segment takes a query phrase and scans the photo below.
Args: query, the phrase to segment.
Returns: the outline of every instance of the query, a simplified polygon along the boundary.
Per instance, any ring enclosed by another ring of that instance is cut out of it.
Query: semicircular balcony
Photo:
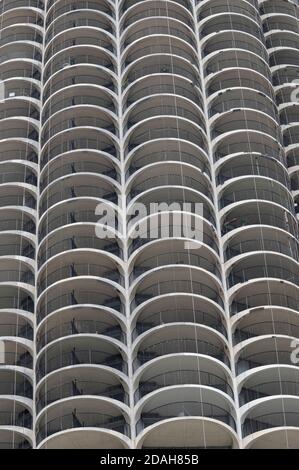
[[[122,258],[123,254],[122,249],[122,242],[118,239],[116,234],[111,229],[108,239],[95,237],[96,223],[85,223],[83,224],[69,225],[50,233],[47,237],[44,238],[40,244],[38,256],[38,267],[57,254],[72,251],[72,253],[77,250],[87,250],[90,252],[106,252],[110,254],[112,258],[117,259],[116,257]]]
[[[170,188],[173,186],[180,186],[194,190],[212,201],[213,199],[211,182],[207,175],[193,165],[170,161],[166,162],[153,163],[145,166],[140,169],[135,171],[133,176],[127,181],[127,202],[152,188],[161,188],[166,186]]]
[[[274,180],[280,183],[285,187],[290,188],[288,173],[284,165],[278,160],[270,155],[262,154],[255,152],[248,153],[244,153],[229,155],[220,159],[215,165],[216,173],[216,179],[217,185],[222,186],[229,180],[235,180],[241,177],[252,175],[252,176],[269,178],[273,181]]]
[[[74,111],[80,106],[80,113],[82,106],[91,105],[95,107],[103,108],[103,115],[106,109],[110,114],[115,113],[115,97],[113,93],[103,86],[94,84],[74,84],[66,87],[51,94],[51,97],[45,102],[43,110],[43,123],[52,115],[66,108],[72,107]],[[92,106],[90,110],[92,110]]]
[[[121,44],[122,50],[126,50],[128,46],[136,42],[140,39],[152,36],[169,36],[172,38],[178,38],[190,44],[196,50],[196,43],[193,29],[186,25],[186,23],[171,17],[161,17],[160,15],[151,17],[146,16],[138,20],[136,20],[123,31],[122,35]]]
[[[296,236],[296,222],[293,214],[281,206],[273,202],[264,200],[245,200],[236,205],[223,210],[221,223],[222,227],[222,236],[231,233],[236,234],[235,230],[239,231],[244,227],[253,225],[257,226],[261,225],[272,226],[282,229],[294,236]],[[257,205],[258,203],[258,210],[257,211]]]
[[[24,440],[32,440],[32,410],[28,404],[24,404],[21,399],[15,398],[15,400],[1,398],[0,401],[0,418],[1,434],[5,435],[10,436],[10,443],[13,447],[14,441],[10,433],[16,432],[17,436],[22,436]],[[19,441],[18,437],[16,441]]]
[[[113,35],[114,31],[114,23],[112,18],[108,16],[105,12],[91,8],[92,9],[84,9],[72,10],[65,12],[58,16],[52,22],[48,27],[46,31],[45,39],[47,44],[54,37],[64,31],[75,28],[97,28],[97,30],[101,30],[101,34],[106,33],[106,37],[112,37],[109,35]]]
[[[245,153],[257,153],[270,156],[276,159],[282,163],[284,162],[282,142],[281,144],[274,135],[278,129],[274,121],[269,119],[269,126],[267,125],[267,133],[263,132],[258,128],[259,120],[255,120],[255,113],[253,110],[252,115],[252,129],[246,129],[246,114],[243,113],[243,119],[245,116],[245,120],[242,119],[238,122],[233,120],[227,125],[232,129],[226,133],[223,133],[214,139],[214,159],[216,162],[220,159],[227,157],[229,155]],[[225,113],[222,117],[222,121],[225,129],[227,129],[225,122],[227,116]],[[264,115],[261,113],[258,119],[263,119]],[[238,113],[242,116],[242,111]],[[236,125],[236,129],[232,128]]]
[[[93,26],[85,25],[80,27],[78,26],[68,29],[66,28],[62,31],[58,33],[51,39],[48,36],[47,44],[45,48],[45,63],[47,63],[50,58],[59,52],[70,47],[88,45],[96,46],[104,49],[114,54],[116,52],[116,48],[113,36],[95,25]]]
[[[78,1],[70,0],[57,0],[59,1],[50,0],[47,5],[46,28],[50,27],[50,24],[66,13],[70,13],[75,10],[79,10],[82,15],[91,9],[95,13],[101,13],[103,17],[111,20],[114,16],[114,9],[111,4],[108,0],[82,0]]]
[[[30,44],[32,43],[23,41],[19,44],[16,40],[16,42],[6,44],[0,47],[1,53],[1,59],[0,64],[11,61],[22,61],[28,59],[31,63],[32,67],[34,63],[37,64],[42,61],[42,46],[37,43]]]
[[[113,160],[107,155],[103,154],[100,157],[96,151],[89,150],[75,151],[69,152],[63,156],[62,160],[59,155],[45,165],[40,175],[40,189],[42,191],[49,185],[57,180],[60,181],[65,181],[69,178],[71,179],[77,176],[88,176],[95,177],[96,175],[108,184],[114,185],[118,188],[117,182],[121,181],[117,162]]]
[[[297,47],[296,49],[294,42],[292,42],[292,47],[278,47],[269,49],[269,63],[273,71],[275,71],[280,68],[284,67],[287,65],[295,66],[298,67],[299,63]]]
[[[37,388],[36,399],[37,413],[47,406],[58,402],[67,398],[94,397],[102,397],[109,398],[113,404],[114,402],[129,405],[128,385],[123,376],[119,371],[105,368],[94,364],[90,365],[75,365],[71,368],[54,371],[42,379],[39,383]]]
[[[275,364],[292,365],[292,354],[293,348],[291,343],[293,338],[287,335],[269,334],[267,335],[263,335],[256,337],[247,339],[235,346],[235,352],[236,372],[238,375],[243,374],[242,376],[248,375],[247,372],[252,370],[261,368]]]
[[[250,375],[245,376],[239,384],[239,402],[245,411],[245,406],[253,401],[257,404],[262,401],[274,396],[284,395],[291,396],[298,396],[299,382],[298,369],[295,365],[290,366],[278,365],[271,365],[268,367],[251,373]]]
[[[41,78],[41,63],[39,62],[24,58],[13,58],[15,59],[8,60],[1,63],[1,71],[0,76],[2,80],[6,80],[14,78],[26,78],[32,79],[38,83]]]
[[[234,344],[237,344],[248,339],[266,335],[276,334],[288,336],[297,338],[299,335],[299,320],[298,311],[290,306],[266,305],[254,308],[249,310],[241,311],[240,314],[236,314],[232,319],[232,326],[233,340]]]
[[[168,32],[167,27],[167,22],[165,22],[166,29],[164,33],[153,33],[146,36],[146,27],[145,30],[145,37],[143,37],[136,39],[125,48],[122,55],[122,63],[123,71],[125,71],[128,66],[139,59],[157,54],[169,54],[172,56],[177,56],[190,62],[194,65],[196,62],[196,50],[189,37],[188,41]]]
[[[243,422],[242,428],[243,436],[243,440],[245,448],[256,449],[260,448],[273,449],[298,449],[298,434],[299,428],[298,397],[285,396],[279,397],[271,398],[247,409],[242,418]]]
[[[68,448],[79,448],[96,449],[108,447],[109,449],[120,448],[128,448],[130,445],[130,433],[129,418],[127,410],[123,406],[115,404],[105,398],[88,396],[78,397],[65,399],[51,405],[46,408],[45,412],[41,412],[37,420],[37,427],[36,432],[37,444],[39,448],[55,448],[55,442],[59,442],[61,447]]]
[[[224,247],[225,260],[227,261],[227,265],[231,265],[232,261],[228,262],[230,260],[237,260],[244,258],[246,254],[261,252],[273,252],[285,255],[295,260],[299,260],[298,242],[295,237],[292,236],[285,231],[279,228],[269,227],[263,225],[260,227],[246,227],[227,238]]]
[[[43,40],[43,36],[42,36],[40,28],[29,24],[28,25],[20,24],[14,24],[16,25],[3,27],[2,32],[0,43],[0,47],[10,43],[17,43],[22,44],[22,42],[30,43],[36,43],[38,48],[38,44],[42,44]]]
[[[71,46],[53,55],[48,61],[45,66],[44,77],[45,82],[52,78],[53,75],[60,71],[60,70],[79,65],[87,65],[99,66],[104,69],[113,73],[115,70],[115,58],[113,54],[105,49],[97,46],[87,45],[80,45],[76,46]]]
[[[212,0],[208,1],[199,3],[197,9],[197,18],[199,22],[211,16],[217,15],[221,13],[232,13],[244,16],[257,21],[258,17],[258,13],[257,9],[254,4],[251,4],[251,2],[241,0],[233,0],[228,4],[219,4],[218,0]]]
[[[279,135],[278,124],[276,120],[270,117],[261,111],[236,108],[237,109],[230,110],[223,113],[219,116],[215,115],[211,121],[212,140],[214,138],[214,145],[219,144],[220,141],[229,134],[242,130],[247,129],[247,131],[256,131],[267,135],[279,141]]]
[[[185,118],[185,119],[197,124],[204,130],[205,126],[203,116],[203,112],[197,104],[186,98],[175,94],[175,95],[163,93],[142,98],[130,106],[126,112],[124,118],[124,132],[128,130],[135,125],[139,123],[150,119],[155,116],[159,116],[162,118],[165,116],[175,116]]]
[[[201,171],[205,178],[211,179],[211,172],[207,154],[196,145],[190,141],[184,140],[177,141],[170,137],[165,139],[161,138],[153,141],[148,141],[139,145],[137,149],[129,153],[126,160],[126,165],[127,169],[126,176],[128,178],[134,173],[140,170],[140,175],[143,171],[143,168],[153,164],[163,164],[164,162],[168,165],[173,162],[177,165],[187,164],[193,167],[195,173]]]
[[[134,387],[135,388],[134,397],[136,404],[141,401],[144,403],[144,398],[153,393],[169,387],[169,389],[178,386],[189,385],[215,388],[227,394],[233,399],[234,395],[232,387],[232,378],[226,369],[217,361],[212,358],[203,355],[200,357],[192,353],[183,353],[170,355],[163,357],[149,363],[135,374]]]
[[[49,344],[40,351],[37,358],[36,371],[38,381],[55,371],[62,369],[60,371],[72,369],[76,366],[82,368],[92,365],[97,365],[100,371],[102,367],[119,371],[126,375],[127,371],[127,360],[125,348],[120,342],[110,337],[91,334],[79,334],[76,336],[67,336],[59,339]]]
[[[115,258],[110,256],[104,252],[99,252],[91,251],[89,254],[87,250],[68,251],[69,252],[53,257],[46,263],[42,267],[38,274],[38,294],[39,294],[48,287],[57,282],[66,279],[76,277],[89,277],[102,278],[110,280],[124,286],[123,267],[116,262]]]
[[[135,310],[132,315],[132,339],[135,340],[138,336],[151,329],[161,325],[184,324],[203,325],[220,333],[225,337],[227,337],[226,321],[224,315],[223,310],[213,302],[206,298],[186,293],[174,293],[154,298],[149,302],[142,305]],[[170,300],[171,306],[169,304]]]
[[[159,362],[161,357],[172,356],[178,357],[181,353],[212,357],[229,368],[230,368],[230,359],[228,353],[227,341],[222,334],[208,326],[201,324],[179,322],[175,323],[161,325],[150,329],[140,335],[135,341],[133,345],[133,368],[135,372],[140,369],[145,370],[145,364]]]
[[[249,310],[258,307],[264,307],[270,305],[298,310],[297,290],[297,286],[292,282],[280,279],[271,278],[271,282],[266,279],[259,279],[253,282],[248,282],[236,289],[231,296],[230,303],[230,311],[232,316],[245,310]]]
[[[207,96],[209,97],[222,90],[241,87],[259,91],[272,99],[275,97],[270,79],[259,72],[245,67],[239,69],[237,66],[234,68],[221,69],[212,76],[206,78],[206,88]]]
[[[45,105],[49,97],[54,95],[53,101],[55,101],[56,96],[55,94],[60,91],[60,93],[66,93],[66,99],[68,96],[68,87],[73,87],[76,85],[89,85],[102,88],[104,93],[105,92],[112,95],[115,90],[115,76],[106,68],[91,64],[86,63],[82,65],[79,64],[71,66],[67,66],[61,69],[51,76],[51,79],[45,83],[44,92]],[[96,95],[93,99],[97,99]],[[74,95],[76,99],[76,94],[74,94]]]
[[[131,228],[128,234],[129,241],[128,248],[129,256],[141,247],[159,238],[173,239],[184,238],[186,243],[185,248],[187,249],[191,247],[199,248],[203,244],[208,246],[217,254],[219,254],[219,248],[216,230],[212,223],[208,222],[206,218],[201,213],[187,212],[182,212],[181,209],[177,210],[177,204],[173,208],[174,210],[172,219],[170,216],[169,204],[164,212],[162,204],[158,213],[155,207],[155,212],[149,215],[145,215],[137,220],[131,222]],[[132,205],[132,209],[135,210],[136,206]],[[142,210],[145,208],[142,205]]]
[[[191,82],[196,87],[200,88],[200,80],[199,73],[194,64],[189,60],[174,54],[168,53],[164,53],[160,51],[150,55],[143,56],[133,62],[127,66],[125,72],[124,70],[122,85],[123,90],[134,84],[142,78],[152,79],[159,78],[161,80],[165,78],[173,80],[173,77],[185,78]]]
[[[258,175],[253,176],[243,176],[232,181],[228,181],[223,184],[218,194],[219,200],[218,204],[220,209],[236,206],[239,202],[247,200],[264,200],[272,202],[283,207],[291,213],[294,211],[293,204],[293,199],[291,193],[284,184],[275,181],[271,178]]]
[[[28,405],[32,405],[33,392],[33,388],[32,379],[22,371],[16,367],[6,368],[0,365],[0,376],[1,380],[0,389],[0,401],[9,399],[13,401],[14,399],[18,402],[23,403]]]
[[[263,76],[270,81],[271,77],[268,62],[258,55],[260,50],[258,46],[256,46],[257,51],[255,52],[243,49],[235,49],[231,45],[232,49],[217,50],[210,53],[203,59],[205,79],[211,80],[215,78],[214,75],[220,72],[228,71],[230,69],[247,70],[251,70]]]
[[[277,111],[273,99],[269,98],[266,94],[263,94],[259,91],[248,88],[238,87],[240,88],[226,89],[222,89],[219,93],[211,96],[209,102],[209,115],[211,118],[217,115],[236,109],[244,108],[261,111],[276,120],[277,118]]]
[[[70,152],[79,151],[89,151],[98,152],[101,156],[103,152],[108,157],[110,157],[115,162],[118,157],[118,143],[115,137],[111,133],[100,130],[98,128],[86,127],[75,127],[58,133],[47,142],[43,148],[41,154],[41,164],[42,168],[51,160],[59,155]],[[99,130],[101,134],[101,139],[99,139]]]
[[[115,339],[125,344],[126,342],[124,319],[121,314],[117,312],[99,305],[82,305],[68,308],[63,310],[56,310],[45,317],[38,326],[37,333],[37,347],[38,351],[47,344],[55,340],[68,336],[85,334],[106,336],[109,338]]]
[[[100,219],[96,212],[97,205],[101,203],[101,209],[114,215],[108,221],[108,227],[114,234],[117,229],[118,224],[117,209],[116,205],[94,197],[80,197],[67,202],[57,203],[44,213],[40,222],[39,229],[39,237],[40,241],[51,233],[60,229],[68,225],[79,224],[93,224],[98,234],[102,235],[99,231],[103,224],[99,223]],[[109,229],[106,234],[109,235]]]
[[[58,134],[66,131],[69,129],[86,127],[89,128],[99,128],[108,136],[110,134],[117,135],[116,119],[115,115],[103,108],[92,105],[81,105],[76,108],[72,107],[59,111],[51,116],[45,123],[42,129],[41,138],[41,145],[43,145],[54,136]],[[82,129],[80,129],[81,133]]]
[[[203,43],[203,45],[209,44],[208,49],[211,53],[210,46],[210,42],[212,45],[212,51],[220,48],[216,41],[213,40],[213,36],[217,33],[217,38],[220,32],[222,36],[226,38],[224,42],[226,48],[226,41],[229,43],[232,34],[236,39],[236,48],[242,48],[247,49],[249,44],[246,44],[252,40],[251,36],[263,43],[263,38],[257,18],[245,16],[235,12],[230,12],[229,14],[225,13],[220,13],[209,18],[202,19],[200,26],[200,38],[207,38]]]
[[[205,38],[202,44],[204,58],[216,52],[232,49],[243,51],[248,51],[263,59],[266,63],[267,58],[268,58],[265,45],[260,38],[260,33],[257,24],[249,21],[246,19],[242,25],[242,20],[239,16],[235,24],[236,30],[234,30],[234,24],[231,18],[230,14],[227,21],[217,26],[220,28],[227,29],[229,31],[222,31],[214,32],[214,25],[205,31],[204,28],[201,33]],[[241,32],[237,30],[241,28]]]
[[[165,296],[174,293],[188,293],[193,295],[197,295],[205,297],[213,302],[223,308],[223,301],[222,296],[221,283],[215,275],[209,273],[202,268],[187,266],[173,265],[171,266],[164,266],[152,269],[138,278],[131,286],[131,309],[132,311],[141,304],[150,300],[154,297]]]
[[[177,20],[189,27],[193,25],[192,16],[190,11],[188,11],[189,4],[186,2],[182,2],[174,0],[169,2],[166,6],[162,0],[138,1],[131,1],[123,3],[121,10],[121,25],[124,30],[135,23],[146,18],[151,18],[151,21],[158,17],[165,19],[165,18],[169,18],[173,20]]]
[[[103,278],[94,278],[87,276],[83,276],[79,278],[69,278],[65,280],[59,281],[53,284],[42,293],[38,300],[38,310],[37,317],[39,321],[51,313],[59,309],[73,309],[74,305],[79,306],[102,306],[120,313],[124,313],[123,292],[121,286],[114,281]],[[59,287],[59,295],[56,294]]]
[[[294,260],[290,257],[276,253],[266,253],[265,251],[262,253],[257,253],[247,254],[235,261],[232,261],[227,268],[226,272],[228,288],[232,294],[236,293],[241,286],[243,288],[246,283],[251,286],[252,282],[255,280],[259,280],[262,278],[269,278],[269,285],[272,279],[281,279],[298,285],[299,283],[298,261]]]
[[[130,282],[132,283],[142,275],[145,273],[157,268],[175,265],[191,265],[195,267],[199,267],[213,274],[220,279],[221,279],[219,258],[205,245],[199,243],[200,251],[194,250],[194,252],[186,250],[185,245],[186,240],[182,237],[178,237],[172,240],[167,238],[159,239],[155,240],[136,251],[130,260],[129,268],[130,276]]]
[[[73,199],[86,197],[98,198],[115,203],[117,203],[118,197],[118,192],[119,188],[114,186],[109,179],[101,175],[90,174],[88,171],[87,173],[71,174],[58,179],[46,186],[40,197],[40,203],[39,207],[41,215],[54,205],[63,201],[69,201]]]
[[[193,386],[180,386],[167,390],[161,391],[152,395],[144,403],[142,407],[136,414],[136,430],[138,434],[137,448],[177,447],[198,448],[239,448],[238,441],[235,431],[235,412],[231,400],[215,389],[205,389]],[[182,431],[188,428],[188,432]]]
[[[33,367],[33,345],[32,341],[21,338],[3,337],[2,338],[4,345],[3,361],[2,366],[4,365],[6,370],[19,370],[23,371],[27,374],[31,372]]]
[[[264,0],[261,6],[260,7],[260,12],[262,16],[262,20],[265,14],[265,18],[271,18],[274,13],[274,17],[275,16],[280,14],[287,15],[287,19],[289,17],[296,16],[296,9],[294,3],[295,2],[283,2],[283,3],[278,0],[274,0],[270,2],[268,0]]]
[[[202,96],[200,90],[199,85],[196,86],[190,79],[178,75],[162,74],[157,73],[152,75],[146,75],[136,80],[126,88],[124,96],[124,107],[125,111],[129,106],[133,111],[133,118],[135,110],[134,112],[133,104],[142,103],[142,110],[144,106],[144,98],[149,97],[153,98],[158,96],[166,100],[170,100],[170,95],[176,95],[181,98],[185,98],[185,101],[181,101],[183,105],[187,105],[187,100],[191,101],[193,105],[190,109],[195,108],[195,103],[197,104],[195,113],[198,113],[199,109],[203,108]],[[188,110],[187,106],[186,113]]]

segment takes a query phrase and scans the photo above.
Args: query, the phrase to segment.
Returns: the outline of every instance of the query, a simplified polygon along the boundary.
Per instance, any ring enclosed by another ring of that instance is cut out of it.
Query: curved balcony
[[[188,11],[189,7],[188,2],[183,1],[181,2],[176,0],[170,1],[168,5],[166,6],[163,1],[159,0],[141,1],[142,0],[125,2],[124,3],[121,10],[123,16],[121,17],[123,29],[125,29],[136,22],[145,18],[152,18],[159,17],[175,19],[190,26],[192,25],[192,17],[190,11]]]
[[[134,395],[135,402],[137,403],[149,394],[165,388],[186,385],[209,387],[219,390],[227,394],[233,399],[232,379],[225,369],[216,361],[212,358],[202,356],[200,357],[190,354],[185,353],[181,354],[180,353],[160,358],[148,364],[136,373],[135,379],[136,387]]]
[[[58,203],[47,210],[43,215],[40,221],[39,230],[39,236],[40,240],[49,234],[49,233],[69,224],[86,223],[91,223],[96,224],[99,220],[99,215],[96,215],[96,207],[101,202],[104,207],[111,211],[117,212],[116,205],[108,202],[103,199],[92,196],[93,197],[84,197],[72,198],[72,201]],[[108,225],[113,229],[117,229],[118,223],[117,213],[114,220],[109,221]]]
[[[76,337],[69,336],[61,339],[55,342],[41,350],[37,359],[36,373],[38,382],[47,375],[60,369],[68,368],[76,366],[84,367],[92,365],[97,366],[100,371],[102,368],[115,369],[126,374],[127,370],[126,355],[123,348],[119,348],[121,344],[105,337],[97,337],[96,335],[88,334],[86,335],[79,335]]]
[[[277,181],[283,185],[290,189],[288,174],[284,165],[272,156],[260,154],[256,152],[252,152],[247,154],[246,153],[234,154],[234,155],[221,158],[216,164],[217,180],[217,185],[224,185],[229,180],[252,175],[268,178]]]
[[[111,7],[111,3],[105,0],[100,1],[94,0],[93,1],[87,0],[82,0],[78,2],[74,2],[74,0],[69,0],[65,1],[61,0],[55,1],[53,0],[48,3],[47,8],[46,27],[47,27],[58,18],[66,13],[72,12],[74,10],[79,10],[84,14],[85,11],[93,10],[96,13],[100,12],[106,17],[112,19],[114,15],[113,7]]]
[[[43,110],[43,120],[44,122],[52,115],[63,109],[76,106],[91,105],[107,109],[108,111],[115,112],[115,98],[113,94],[103,86],[92,84],[74,84],[67,87],[52,94],[50,98],[45,103]]]
[[[157,141],[149,141],[142,143],[134,150],[128,154],[126,163],[128,168],[127,173],[127,177],[149,165],[156,163],[156,164],[164,162],[168,164],[174,162],[178,165],[183,163],[191,165],[194,167],[194,171],[200,170],[204,176],[210,179],[211,175],[209,162],[206,153],[196,145],[187,140],[176,140],[170,137],[165,139],[161,138],[157,139]]]
[[[201,93],[198,83],[197,87],[190,79],[174,74],[174,75],[163,73],[157,73],[152,75],[146,75],[136,80],[126,88],[124,96],[125,103],[124,105],[124,109],[133,105],[146,97],[154,97],[163,95],[164,99],[169,99],[169,95],[176,95],[181,98],[192,101],[194,103],[199,103],[201,110],[203,106]],[[142,108],[143,110],[144,101]]]
[[[250,408],[246,414],[244,413],[242,430],[246,447],[253,448],[259,448],[264,443],[265,448],[274,448],[285,449],[298,448],[298,442],[295,437],[298,436],[298,398],[287,396],[281,398],[277,397]]]
[[[140,171],[135,170],[134,175],[128,182],[127,190],[128,194],[127,198],[128,202],[133,198],[142,193],[154,187],[173,186],[182,186],[197,191],[212,201],[213,196],[211,184],[207,175],[192,165],[175,162],[171,162],[167,162],[153,163],[141,168]]]
[[[140,417],[137,422],[136,429],[138,436],[137,446],[146,448],[164,447],[171,447],[222,448],[237,448],[238,444],[235,432],[235,419],[230,400],[217,391],[210,389],[206,390],[200,387],[188,386],[182,387],[178,386],[155,394],[145,401],[141,409],[138,413]],[[181,431],[188,426],[188,434]],[[204,435],[198,430],[204,427]]]
[[[24,398],[29,400],[33,398],[33,390],[32,381],[25,374],[20,371],[15,370],[11,369],[5,369],[0,366],[0,376],[1,380],[0,391],[0,404],[2,399],[7,399],[9,395],[12,400],[20,400],[20,397]]]
[[[194,295],[198,295],[206,298],[223,308],[223,304],[221,284],[217,277],[209,273],[201,268],[193,267],[172,265],[159,268],[154,268],[138,278],[131,288],[131,298],[132,296],[131,307],[132,311],[141,304],[153,298],[174,293],[188,293]]]
[[[96,398],[88,397],[81,399],[77,397],[69,400],[65,400],[60,403],[54,404],[47,408],[47,412],[39,416],[37,423],[37,432],[36,436],[38,445],[47,448],[51,447],[51,442],[54,446],[56,436],[62,448],[77,448],[77,444],[82,448],[101,448],[106,445],[110,448],[119,448],[128,447],[130,432],[127,413],[107,400]]]
[[[220,209],[235,205],[239,202],[246,200],[264,200],[276,203],[285,208],[290,212],[294,211],[291,193],[287,189],[285,186],[272,180],[273,179],[257,176],[251,177],[243,176],[231,182],[224,183],[219,194],[219,205]]]
[[[229,368],[230,362],[227,352],[227,347],[225,338],[216,331],[204,325],[188,323],[176,323],[164,325],[154,328],[139,336],[134,343],[134,354],[136,357],[133,362],[134,372],[140,368],[144,369],[144,365],[150,361],[153,363],[157,362],[157,359],[166,356],[171,357],[175,355],[179,356],[182,353],[188,353],[192,355],[206,356],[211,357],[224,364]]]
[[[199,2],[197,11],[198,15],[198,21],[202,21],[210,16],[218,15],[222,13],[232,13],[242,15],[248,17],[252,19],[258,20],[258,13],[255,5],[249,2],[245,1],[232,0],[232,1],[228,6],[225,2],[221,4],[216,0],[212,0],[207,2]]]
[[[78,366],[74,365],[71,369],[58,370],[46,377],[39,383],[36,400],[38,413],[44,408],[49,405],[57,402],[66,398],[87,397],[104,397],[119,401],[120,403],[128,405],[129,397],[127,392],[128,386],[116,370],[110,370],[103,368],[102,369],[95,365]]]
[[[67,177],[85,174],[100,175],[112,184],[116,184],[119,180],[119,171],[116,162],[112,161],[107,155],[102,154],[100,160],[98,157],[97,152],[89,151],[73,151],[64,155],[62,159],[58,156],[52,160],[44,167],[40,177],[40,188],[42,192],[46,186],[63,177]]]
[[[253,109],[265,113],[274,119],[277,119],[277,111],[273,100],[259,91],[244,88],[227,89],[220,92],[216,95],[213,95],[210,100],[209,111],[209,116],[212,117],[216,115],[224,113],[231,110],[243,108],[248,109]]]
[[[205,127],[202,112],[198,105],[191,102],[191,101],[179,96],[173,96],[170,94],[162,94],[155,96],[148,96],[142,99],[130,106],[125,115],[125,125],[124,132],[136,124],[149,119],[155,116],[173,116],[182,117],[199,125],[204,131]]]
[[[118,312],[123,313],[124,309],[123,300],[123,293],[121,288],[116,282],[100,278],[98,279],[86,276],[85,279],[82,275],[82,278],[72,278],[60,281],[54,284],[44,291],[39,298],[38,305],[38,312],[37,317],[39,321],[56,310],[66,308],[73,308],[74,305],[81,305],[92,306],[100,305],[104,307],[110,308]],[[60,295],[58,297],[56,290],[59,284]]]
[[[275,364],[292,365],[292,353],[293,349],[291,345],[292,337],[281,335],[261,335],[260,337],[248,339],[236,346],[235,354],[237,374],[243,373],[252,369],[259,368]]]
[[[288,257],[273,253],[263,253],[259,254],[253,254],[245,256],[230,265],[229,269],[227,272],[227,283],[229,288],[243,284],[251,280],[263,278],[274,278],[286,280],[295,284],[298,285],[299,281],[298,272],[298,262]]]
[[[40,216],[54,205],[63,201],[69,201],[73,199],[84,198],[97,198],[117,203],[118,194],[118,190],[108,179],[96,176],[88,172],[84,173],[67,175],[66,177],[60,178],[53,183],[47,186],[40,197]]]
[[[286,255],[296,260],[299,260],[298,244],[297,240],[282,230],[277,228],[269,227],[263,225],[260,228],[256,227],[246,227],[240,231],[239,231],[227,239],[225,246],[225,257],[226,261],[230,260],[238,256],[237,261],[246,254],[252,252],[276,252],[283,255]]]
[[[274,98],[274,93],[272,87],[272,83],[269,77],[265,76],[261,73],[252,69],[246,67],[242,68],[234,67],[236,68],[227,68],[221,69],[212,76],[206,78],[206,89],[208,97],[221,90],[225,90],[231,88],[237,88],[242,87],[262,92],[267,96],[272,99]]]
[[[231,297],[231,303],[230,310],[232,316],[244,310],[252,309],[256,307],[263,307],[269,305],[278,306],[296,310],[298,307],[298,302],[296,293],[297,289],[295,284],[279,279],[271,278],[270,282],[267,280],[260,279],[253,282],[249,282],[239,288]]]
[[[224,235],[237,229],[241,229],[243,227],[254,225],[259,225],[272,226],[284,230],[294,236],[296,236],[297,230],[293,215],[278,204],[257,199],[255,200],[243,201],[231,208],[229,208],[224,212],[222,220],[222,234]],[[257,200],[258,202],[258,210],[257,210]]]
[[[260,74],[270,81],[271,77],[268,64],[263,58],[259,56],[259,47],[255,52],[243,49],[234,49],[231,42],[231,49],[226,49],[222,53],[220,45],[218,51],[212,52],[204,59],[205,69],[205,77],[210,80],[214,78],[210,75],[226,71],[228,69],[248,69]],[[221,53],[221,59],[219,56]]]
[[[233,341],[236,344],[248,339],[258,337],[264,335],[278,334],[293,337],[298,337],[299,331],[299,318],[296,310],[282,306],[270,306],[261,306],[248,311],[244,311],[233,317],[232,322]]]
[[[55,340],[66,336],[87,334],[94,335],[101,335],[126,343],[125,326],[121,317],[117,312],[113,312],[100,306],[83,306],[66,309],[62,311],[55,311],[51,313],[38,325],[37,336],[37,349],[39,350],[47,344]]]
[[[200,88],[200,84],[199,73],[194,64],[187,59],[171,53],[163,53],[161,50],[152,54],[140,57],[140,58],[129,64],[124,72],[122,85],[124,90],[131,84],[144,77],[148,78],[156,75],[162,78],[177,76],[186,78]]]
[[[122,246],[116,235],[111,230],[110,237],[111,238],[105,239],[94,237],[96,225],[91,223],[86,224],[69,225],[49,234],[48,237],[44,238],[40,245],[38,259],[38,265],[41,266],[46,261],[58,254],[69,251],[86,249],[92,252],[95,250],[105,251],[115,256],[122,258]]]
[[[50,261],[43,265],[38,275],[38,294],[53,284],[69,278],[80,277],[104,278],[124,286],[124,280],[122,267],[118,265],[114,258],[109,256],[103,252],[99,253],[93,252],[89,253],[85,250],[76,250],[76,252],[71,251],[60,256],[53,257]]]
[[[215,257],[214,253],[208,250],[202,251],[206,247],[201,246],[201,251],[198,253],[192,253],[185,249],[185,243],[183,238],[179,238],[171,241],[168,239],[158,239],[145,246],[141,251],[135,252],[134,256],[130,263],[131,269],[130,281],[131,283],[145,273],[159,267],[170,265],[190,265],[204,269],[221,279],[220,271],[219,260]]]
[[[240,405],[245,405],[257,399],[256,403],[266,400],[270,397],[279,395],[298,396],[298,370],[294,365],[292,366],[274,365],[255,372],[245,378],[240,386],[239,399]]]
[[[12,370],[16,370],[15,366],[19,367],[22,370],[27,369],[27,374],[32,369],[33,365],[33,354],[32,345],[31,341],[27,341],[21,338],[15,338],[17,339],[1,337],[4,344],[4,353],[3,357],[4,361],[1,366],[5,365],[7,369]]]

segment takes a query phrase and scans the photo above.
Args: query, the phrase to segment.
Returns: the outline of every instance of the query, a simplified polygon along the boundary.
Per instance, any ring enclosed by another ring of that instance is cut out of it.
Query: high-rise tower
[[[285,0],[1,0],[0,9],[0,291],[0,448],[145,448],[166,447],[225,448],[299,448],[299,372],[296,353],[299,336],[298,204],[299,200],[299,1]],[[108,220],[107,237],[99,236],[104,212],[118,214]],[[194,241],[185,224],[198,235]],[[192,211],[196,204],[201,204],[201,213]],[[141,218],[135,220],[136,203]]]

